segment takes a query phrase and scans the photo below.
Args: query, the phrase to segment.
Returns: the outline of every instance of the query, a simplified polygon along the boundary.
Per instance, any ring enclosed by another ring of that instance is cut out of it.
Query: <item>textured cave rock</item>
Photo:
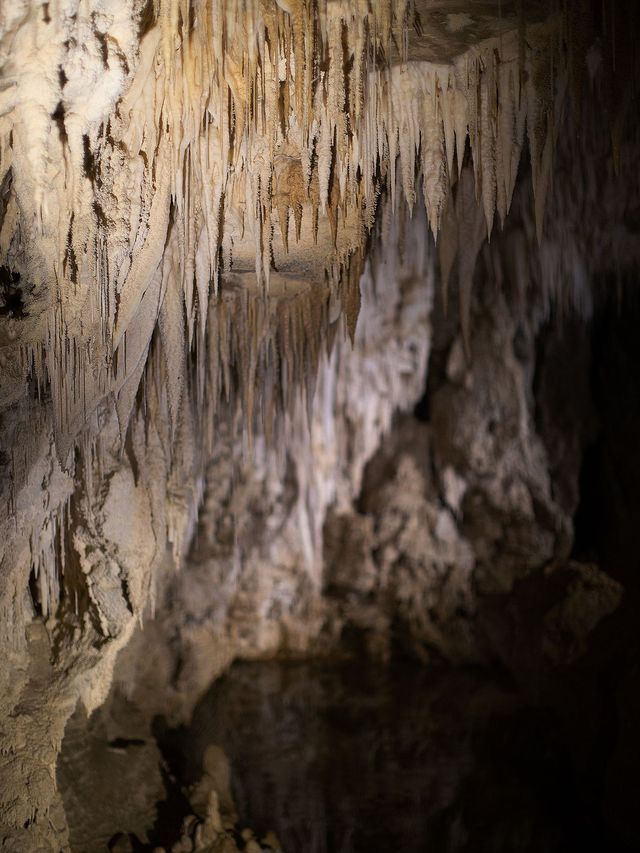
[[[585,623],[558,604],[570,634],[583,639],[619,601],[599,569],[569,565],[583,454],[597,428],[585,379],[592,344],[586,325],[607,286],[626,288],[638,265],[638,123],[633,118],[635,4],[600,18],[587,2],[559,12],[555,2],[439,3],[276,0],[17,1],[0,8],[0,650],[0,845],[8,851],[57,850],[108,839],[118,830],[143,833],[164,783],[150,725],[153,714],[184,722],[207,687],[236,657],[343,653],[358,648],[387,659],[398,643],[421,658],[475,661],[504,656],[504,638],[481,601],[521,591],[555,564],[583,579]],[[97,798],[78,799],[72,753],[86,751],[96,763],[116,760],[104,745],[122,740],[132,748],[131,782],[149,776],[140,798],[92,823]],[[412,418],[427,378],[427,418]],[[604,431],[618,429],[609,410]],[[571,405],[558,390],[571,385]]]
[[[383,229],[386,248],[375,248],[360,283],[362,302],[353,348],[347,341],[336,341],[331,356],[321,361],[309,410],[301,398],[283,437],[286,451],[261,439],[251,456],[243,458],[232,422],[218,436],[218,444],[207,465],[198,525],[190,551],[179,574],[171,567],[159,576],[155,619],[146,621],[122,656],[116,680],[128,694],[133,687],[140,702],[169,717],[181,718],[205,688],[235,657],[304,652],[313,648],[331,615],[324,600],[325,566],[323,524],[330,507],[349,507],[358,496],[364,468],[389,429],[395,411],[411,409],[421,394],[429,350],[429,319],[434,287],[434,252],[417,239],[425,227],[424,213],[405,223],[405,250],[402,260],[396,248],[399,234],[393,219]],[[355,400],[350,390],[357,385],[359,394]]]

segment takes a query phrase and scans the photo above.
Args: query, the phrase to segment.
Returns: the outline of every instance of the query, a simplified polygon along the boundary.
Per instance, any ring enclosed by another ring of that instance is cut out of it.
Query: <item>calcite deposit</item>
[[[164,786],[151,718],[184,723],[211,682],[237,657],[366,654],[388,661],[399,646],[423,661],[487,662],[504,654],[484,599],[509,595],[571,555],[582,461],[595,422],[588,384],[589,320],[612,287],[626,293],[640,262],[635,3],[596,12],[586,3],[436,0],[15,0],[0,5],[0,646],[0,850],[100,849],[119,832],[146,835]],[[127,827],[109,812],[98,823],[69,781],[69,754],[59,755],[68,719],[67,750],[84,743],[88,763],[104,759],[87,732],[146,743],[130,783],[150,775]],[[579,645],[620,603],[622,592],[591,566],[552,617]],[[195,806],[198,821],[184,826],[185,850],[199,832],[198,849],[235,849],[214,798]],[[553,379],[568,361],[562,322],[575,323],[581,342],[568,397]],[[241,849],[257,849],[248,834]]]

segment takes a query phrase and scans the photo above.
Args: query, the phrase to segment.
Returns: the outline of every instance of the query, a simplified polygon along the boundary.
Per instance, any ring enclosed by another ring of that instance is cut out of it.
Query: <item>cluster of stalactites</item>
[[[0,178],[11,174],[10,196],[0,233],[2,252],[33,283],[43,318],[38,334],[22,341],[21,363],[41,387],[51,382],[58,446],[63,456],[104,395],[121,396],[144,365],[154,331],[183,337],[183,350],[197,349],[201,392],[205,370],[207,307],[222,275],[239,258],[253,255],[258,284],[268,289],[278,228],[286,252],[291,212],[299,238],[303,217],[310,217],[316,233],[320,217],[327,215],[334,240],[325,253],[328,276],[349,267],[348,258],[371,226],[380,189],[400,187],[412,208],[419,174],[431,229],[437,234],[469,140],[473,157],[476,195],[481,198],[488,233],[496,211],[505,219],[526,134],[529,140],[539,223],[550,169],[555,110],[561,93],[556,27],[548,23],[529,29],[525,45],[518,31],[478,45],[446,66],[410,60],[414,8],[409,0],[379,2],[336,0],[125,0],[119,2],[60,0],[42,7],[34,2],[0,20],[4,67],[11,82],[0,119]],[[119,405],[123,434],[132,408]],[[171,233],[172,264],[161,264]],[[168,299],[177,313],[172,321],[162,307]]]
[[[104,467],[97,435],[115,411],[123,448],[126,435],[157,434],[170,487],[187,493],[202,455],[214,445],[216,418],[226,406],[241,414],[247,444],[254,423],[265,437],[286,435],[282,421],[301,396],[309,405],[326,334],[336,334],[338,305],[353,336],[364,238],[373,223],[379,194],[387,188],[394,206],[415,204],[421,187],[432,231],[445,237],[447,216],[461,221],[456,235],[440,242],[457,247],[481,239],[476,197],[482,202],[482,239],[491,230],[495,211],[505,219],[526,135],[529,140],[539,223],[550,169],[555,113],[561,100],[563,73],[555,23],[511,33],[478,45],[446,66],[411,59],[414,6],[409,0],[56,0],[47,4],[26,0],[0,8],[0,65],[6,85],[0,94],[0,264],[20,273],[29,286],[27,317],[14,326],[17,372],[45,402],[50,392],[56,451],[65,468],[79,455],[84,482],[73,486],[89,495],[100,492]],[[295,253],[288,232],[292,216],[296,240],[310,221],[312,239],[325,216],[330,226],[322,273],[293,299],[261,298],[272,284],[275,245]],[[30,540],[34,576],[44,616],[55,610],[64,562],[63,532],[68,519],[53,502],[46,522]],[[216,294],[222,274],[236,271],[247,295]],[[182,550],[180,524],[168,510],[167,535],[178,558]],[[470,146],[475,182],[461,167]],[[249,287],[248,258],[254,265],[259,289]],[[466,266],[459,274],[464,289],[471,276]],[[132,453],[145,458],[135,439]]]

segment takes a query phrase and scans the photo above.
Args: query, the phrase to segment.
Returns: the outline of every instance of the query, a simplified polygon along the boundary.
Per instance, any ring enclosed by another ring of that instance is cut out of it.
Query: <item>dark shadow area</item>
[[[182,784],[185,776],[184,758],[179,747],[179,731],[170,729],[163,718],[155,718],[152,727],[153,734],[162,752],[164,760],[162,775],[166,796],[164,800],[158,804],[156,821],[149,832],[150,847],[144,849],[152,849],[167,839],[175,839],[179,838],[183,819],[190,811],[188,799],[185,795]]]
[[[274,828],[285,850],[312,853],[463,851],[619,851],[636,849],[622,844],[584,793],[565,720],[551,708],[533,705],[501,672],[426,668],[406,663],[384,668],[360,662],[348,665],[273,663],[238,664],[208,692],[197,708],[191,726],[181,737],[187,777],[196,778],[199,760],[209,743],[218,743],[228,754],[233,771],[233,791],[241,819],[261,833]]]
[[[591,388],[599,425],[596,439],[588,448],[583,459],[580,501],[575,519],[575,557],[595,559],[604,570],[624,584],[627,594],[636,598],[640,593],[640,464],[640,443],[638,439],[640,423],[640,303],[628,289],[622,297],[617,296],[614,283],[610,283],[611,294],[593,319],[591,340],[592,350]]]

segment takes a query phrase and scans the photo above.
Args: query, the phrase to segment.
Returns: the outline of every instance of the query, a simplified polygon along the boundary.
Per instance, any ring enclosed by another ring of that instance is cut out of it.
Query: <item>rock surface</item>
[[[67,819],[56,783],[57,760],[68,718],[82,721],[105,704],[113,684],[144,719],[159,711],[175,722],[186,718],[203,690],[234,658],[335,651],[354,632],[376,656],[389,656],[398,626],[405,644],[420,655],[475,661],[490,653],[475,626],[478,596],[504,594],[569,551],[581,451],[587,438],[553,416],[552,389],[535,388],[536,336],[556,307],[588,318],[597,301],[596,279],[608,270],[622,277],[637,268],[638,126],[625,126],[633,91],[635,2],[609,22],[551,3],[476,3],[471,14],[456,0],[434,3],[277,0],[55,0],[17,0],[0,8],[0,651],[0,846],[7,851],[68,849],[75,818]],[[397,411],[409,412],[422,395],[431,350],[435,359],[427,426],[407,420],[385,448]],[[571,116],[580,113],[583,77],[598,94],[577,138]],[[457,308],[454,321],[432,310],[436,297]],[[524,152],[530,177],[517,177]]]

